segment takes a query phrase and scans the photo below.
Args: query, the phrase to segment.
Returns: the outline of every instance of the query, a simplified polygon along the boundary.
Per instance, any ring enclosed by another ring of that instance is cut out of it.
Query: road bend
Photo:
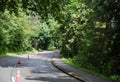
[[[0,82],[16,82],[17,80],[16,79],[18,72],[19,74],[20,80],[18,80],[18,81],[23,82],[81,82],[67,75],[60,71],[51,64],[51,58],[56,54],[58,54],[54,51],[42,51],[44,52],[34,53],[26,54],[14,56],[0,58]],[[21,64],[19,65],[18,66],[18,61]],[[19,73],[18,71],[19,68]]]

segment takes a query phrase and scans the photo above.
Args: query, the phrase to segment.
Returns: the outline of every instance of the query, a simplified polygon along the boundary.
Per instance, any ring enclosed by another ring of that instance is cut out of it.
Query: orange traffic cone
[[[20,57],[18,60],[18,64],[21,64]]]
[[[16,78],[15,82],[20,82],[20,69],[18,69]]]

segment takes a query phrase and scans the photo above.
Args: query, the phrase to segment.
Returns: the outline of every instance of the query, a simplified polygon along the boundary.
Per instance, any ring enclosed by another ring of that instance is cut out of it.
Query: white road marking
[[[12,82],[15,82],[15,79],[12,75],[11,80],[12,78]]]

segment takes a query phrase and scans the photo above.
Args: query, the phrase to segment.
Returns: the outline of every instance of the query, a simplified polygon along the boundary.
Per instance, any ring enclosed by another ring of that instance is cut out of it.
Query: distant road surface
[[[18,70],[20,70],[20,82],[81,82],[77,80],[71,77],[70,77],[62,72],[60,71],[51,64],[51,59],[53,55],[58,54],[54,52],[56,51],[42,51],[44,52],[39,52],[39,54],[37,53],[33,53],[28,56],[28,54],[25,54],[17,56],[13,56],[0,58],[0,82],[15,82],[15,79],[17,75]],[[20,57],[20,63],[21,63],[19,67],[17,64],[18,60]]]

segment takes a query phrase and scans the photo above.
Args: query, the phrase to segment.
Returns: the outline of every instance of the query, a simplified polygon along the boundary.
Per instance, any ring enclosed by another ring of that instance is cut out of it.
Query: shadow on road
[[[29,54],[29,58],[28,59],[28,54],[13,56],[8,57],[0,58],[0,66],[1,70],[3,68],[7,68],[12,67],[12,68],[16,66],[17,68],[18,64],[18,60],[20,59],[21,64],[19,65],[21,68],[25,68],[25,69],[20,70],[22,71],[25,70],[26,69],[27,66],[29,68],[30,66],[30,71],[29,69],[30,74],[33,74],[29,76],[25,76],[28,74],[25,74],[24,73],[27,73],[24,71],[23,73],[23,75],[22,77],[25,79],[30,81],[31,82],[32,80],[41,81],[54,82],[58,81],[56,82],[60,82],[62,81],[66,82],[71,78],[67,78],[69,77],[62,74],[64,73],[62,73],[56,69],[57,70],[50,68],[52,67],[51,64],[52,66],[51,61],[51,57],[56,54],[57,54],[55,51],[55,53],[48,51],[49,52],[45,51],[47,52],[43,51],[45,52],[41,52],[38,54]],[[69,81],[72,82],[74,81]]]
[[[25,78],[28,80],[36,80],[44,82],[44,81],[47,82],[67,82],[70,78],[67,77],[69,76],[65,76],[60,78],[58,77],[53,77],[55,78],[51,77],[33,77]],[[72,82],[74,81],[70,81],[68,82]]]
[[[21,65],[20,63],[21,68],[23,66],[27,67],[31,67],[32,65],[29,64],[32,62],[36,63],[39,59],[39,61],[42,60],[48,59],[47,55],[46,57],[45,55],[44,58],[36,58],[42,55],[53,53],[49,51],[47,53],[47,50],[45,54],[44,52],[46,51],[38,53],[36,54],[37,53],[33,53],[29,55],[29,60],[28,58],[28,54],[20,55],[12,56],[0,58],[0,67],[13,67],[18,64],[18,59],[20,59]],[[34,65],[33,64],[33,66],[34,66]]]

